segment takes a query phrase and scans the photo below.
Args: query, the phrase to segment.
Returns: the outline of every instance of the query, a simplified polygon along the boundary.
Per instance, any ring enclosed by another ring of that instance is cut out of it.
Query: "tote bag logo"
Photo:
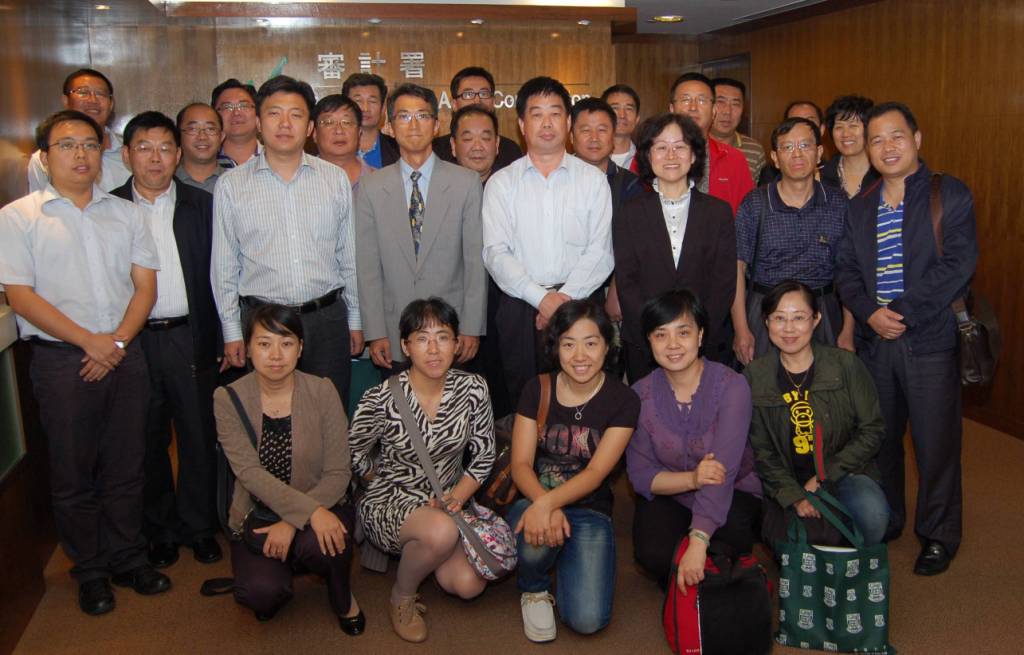
[[[868,582],[868,597],[871,602],[881,602],[885,600],[885,596],[882,583],[880,582]]]
[[[846,573],[846,577],[851,578],[856,577],[859,573],[859,560],[855,559],[847,561]]]
[[[781,556],[781,565],[784,566],[788,566],[789,564],[789,554],[783,553]]]
[[[869,568],[870,570],[874,570],[878,569],[879,565],[879,559],[877,558],[870,558],[869,563]]]
[[[802,553],[802,559],[801,570],[806,573],[814,573],[816,570],[816,558],[814,554],[810,553]]]
[[[825,641],[823,644],[823,650],[828,651],[834,652],[838,652],[838,646],[836,643]]]
[[[825,564],[825,569],[827,574],[830,575],[834,575],[834,567],[832,563],[827,561]]]
[[[864,629],[861,621],[861,617],[859,613],[846,614],[847,626],[847,632],[851,634],[858,634]]]
[[[811,598],[813,593],[812,585],[803,585],[802,592],[802,596],[806,598]]]
[[[884,615],[880,614],[876,614],[874,617],[874,625],[879,628],[885,627],[885,619]]]
[[[826,606],[831,608],[836,606],[836,600],[835,589],[828,587],[824,587],[823,601]]]
[[[814,627],[813,617],[814,613],[812,609],[799,609],[798,618],[798,625],[800,628],[809,630]]]
[[[847,589],[846,600],[850,602],[855,602],[857,599],[856,590],[851,588],[852,589]]]
[[[831,631],[835,630],[834,629],[834,622],[832,618],[830,617],[826,617],[825,622],[826,630]]]
[[[781,598],[788,598],[790,594],[790,583],[789,579],[785,578],[780,578],[779,583],[779,594]]]

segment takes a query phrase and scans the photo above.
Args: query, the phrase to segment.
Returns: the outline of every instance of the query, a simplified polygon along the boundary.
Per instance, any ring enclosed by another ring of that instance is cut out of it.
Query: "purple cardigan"
[[[720,485],[707,485],[698,490],[675,494],[674,499],[693,512],[691,527],[711,534],[724,524],[731,504],[734,489],[761,496],[761,483],[755,472],[753,451],[747,439],[752,411],[750,388],[743,376],[720,364],[705,359],[700,383],[692,399],[689,413],[680,408],[663,369],[659,368],[632,386],[642,401],[639,421],[626,452],[628,476],[636,492],[647,499],[652,500],[651,484],[655,476],[661,471],[678,472],[693,471],[708,451],[726,467],[726,481]]]

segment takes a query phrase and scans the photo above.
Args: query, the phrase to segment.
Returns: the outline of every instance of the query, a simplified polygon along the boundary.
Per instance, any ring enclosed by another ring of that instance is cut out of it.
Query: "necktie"
[[[421,239],[424,213],[424,203],[422,195],[418,185],[418,180],[422,174],[417,171],[411,172],[412,187],[412,191],[409,204],[409,212],[410,224],[414,245],[414,250],[417,257],[418,257]]]

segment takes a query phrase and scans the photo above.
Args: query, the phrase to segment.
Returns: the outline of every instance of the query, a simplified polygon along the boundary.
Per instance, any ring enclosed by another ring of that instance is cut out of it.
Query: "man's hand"
[[[460,335],[458,341],[458,345],[456,349],[456,354],[458,355],[457,362],[461,364],[466,362],[474,358],[478,352],[480,340],[479,336]]]
[[[369,353],[372,361],[378,366],[382,368],[392,368],[392,360],[389,339],[385,337],[384,338],[374,339],[369,342]]]
[[[112,370],[86,357],[81,360],[85,363],[79,372],[80,377],[86,382],[98,382],[108,375]]]
[[[245,343],[241,340],[238,340],[224,343],[224,358],[230,366],[239,367],[244,367],[246,354]]]
[[[905,332],[906,327],[902,322],[903,316],[885,307],[881,307],[872,314],[868,319],[869,326],[882,338],[888,340],[892,340],[897,338]]]
[[[543,330],[547,325],[555,311],[563,304],[572,299],[567,295],[557,291],[549,291],[544,297],[538,307],[538,315],[535,323],[537,330]]]
[[[613,277],[609,288],[605,304],[605,309],[611,321],[616,322],[622,322],[623,318],[617,291],[617,286]]]
[[[365,346],[363,332],[360,330],[350,330],[350,354],[352,357],[356,357],[360,356]]]
[[[736,327],[733,345],[734,352],[741,364],[747,367],[754,357],[755,347],[755,340],[751,331],[745,327]]]
[[[125,358],[125,350],[116,344],[117,338],[114,334],[91,334],[80,345],[87,355],[82,361],[91,360],[100,366],[112,370]]]

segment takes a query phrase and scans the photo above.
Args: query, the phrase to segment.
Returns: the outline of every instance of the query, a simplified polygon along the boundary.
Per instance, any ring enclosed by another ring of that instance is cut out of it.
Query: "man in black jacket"
[[[178,543],[192,546],[195,559],[206,564],[220,560],[222,551],[214,538],[217,528],[215,505],[215,452],[216,430],[212,410],[212,396],[217,380],[217,355],[222,350],[219,321],[210,284],[212,228],[212,195],[181,182],[173,176],[180,157],[180,135],[174,122],[162,113],[149,111],[135,116],[126,127],[122,155],[133,176],[112,194],[137,203],[143,210],[159,254],[157,299],[141,336],[151,383],[150,403],[147,415],[143,530],[150,542],[150,563],[162,569],[178,559]],[[177,446],[179,469],[176,491],[168,451],[173,423]]]
[[[887,430],[877,458],[891,510],[890,539],[899,535],[905,522],[903,436],[909,419],[919,473],[915,530],[923,546],[913,571],[921,576],[945,572],[962,539],[961,443],[962,414],[957,347],[957,325],[950,303],[966,293],[978,256],[972,193],[961,181],[951,176],[941,176],[941,255],[930,213],[932,173],[917,156],[922,137],[911,111],[901,103],[884,103],[873,108],[866,119],[869,156],[881,178],[851,200],[838,256],[836,279],[841,299],[856,317],[855,345],[875,381]]]

